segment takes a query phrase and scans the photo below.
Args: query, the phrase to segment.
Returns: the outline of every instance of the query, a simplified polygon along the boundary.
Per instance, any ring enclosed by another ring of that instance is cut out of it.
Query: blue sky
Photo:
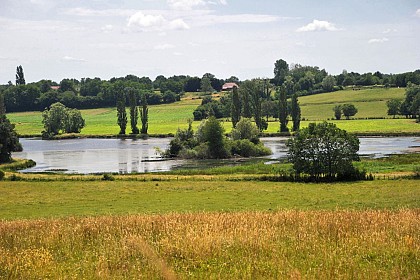
[[[274,64],[277,59],[284,59],[290,64],[295,63],[320,67],[332,74],[338,74],[343,71],[397,73],[420,69],[420,0],[353,0],[341,1],[335,0],[303,1],[263,0],[259,1],[241,0],[79,0],[0,0],[0,84],[14,81],[16,66],[22,65],[28,82],[37,81],[44,78],[59,81],[64,78],[98,77],[105,79],[133,74],[139,76],[148,76],[153,79],[160,74],[167,76],[184,74],[198,77],[209,71],[220,78],[227,78],[233,75],[243,79],[258,77],[272,77]]]

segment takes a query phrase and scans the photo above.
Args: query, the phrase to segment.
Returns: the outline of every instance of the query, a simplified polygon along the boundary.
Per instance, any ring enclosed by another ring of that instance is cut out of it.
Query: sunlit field
[[[347,90],[302,97],[299,100],[302,110],[302,127],[307,126],[309,122],[326,120],[335,122],[339,128],[345,129],[349,132],[363,134],[412,133],[420,133],[420,125],[416,124],[415,120],[402,118],[394,119],[387,115],[386,101],[393,98],[404,99],[405,89],[399,88],[379,89]],[[150,106],[149,113],[149,134],[175,134],[178,128],[186,128],[188,119],[193,119],[193,112],[202,100],[189,98],[172,104]],[[82,131],[81,135],[116,135],[119,131],[116,115],[116,108],[103,108],[97,109],[81,110],[86,122],[86,126]],[[40,135],[43,130],[41,112],[8,113],[9,119],[14,123],[19,134],[24,135]],[[336,104],[353,103],[358,109],[355,119],[349,120],[332,121],[334,115],[332,109]],[[270,118],[267,133],[275,133],[279,131],[279,121]],[[231,131],[232,125],[229,119],[223,119],[224,125],[227,134]],[[194,122],[193,127],[197,128],[200,122]],[[131,132],[128,125],[127,133]]]
[[[206,213],[197,213],[154,215],[135,215],[37,220],[0,221],[0,277],[6,279],[198,279],[417,279],[420,274],[420,210],[403,209],[395,211],[349,211],[345,210],[331,211],[309,211],[287,210],[270,212]]]

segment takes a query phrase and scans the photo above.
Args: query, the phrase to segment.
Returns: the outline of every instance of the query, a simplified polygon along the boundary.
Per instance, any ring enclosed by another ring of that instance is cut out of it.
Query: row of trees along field
[[[200,91],[206,93],[221,90],[224,83],[229,82],[242,84],[238,77],[232,76],[226,79],[220,79],[209,73],[204,74],[201,78],[182,75],[167,78],[161,75],[157,76],[154,81],[147,77],[138,77],[133,75],[105,80],[99,78],[63,79],[59,83],[49,80],[42,80],[32,83],[26,83],[23,66],[18,66],[16,72],[16,83],[14,84],[10,81],[5,85],[0,85],[0,92],[3,92],[8,112],[43,110],[58,101],[67,107],[81,109],[115,106],[116,98],[114,84],[119,81],[124,83],[124,87],[129,87],[135,89],[140,100],[142,94],[146,93],[147,103],[151,105],[174,102],[180,99],[184,92],[195,92]],[[420,84],[420,70],[399,74],[384,74],[379,72],[362,74],[344,71],[338,75],[329,75],[325,70],[315,66],[303,66],[299,64],[289,64],[281,59],[275,62],[274,78],[264,80],[271,86],[284,86],[289,97],[292,92],[300,96],[339,90],[346,86],[368,86],[377,85],[387,87],[406,87],[409,83]],[[268,112],[268,107],[263,109]],[[215,115],[219,114],[216,109]],[[264,107],[269,105],[265,103]],[[222,113],[226,115],[227,111]]]

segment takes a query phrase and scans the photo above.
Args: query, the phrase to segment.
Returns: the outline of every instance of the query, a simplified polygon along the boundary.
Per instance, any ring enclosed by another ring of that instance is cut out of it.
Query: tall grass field
[[[403,209],[395,211],[383,210],[350,211],[346,210],[330,211],[310,211],[288,210],[271,212],[205,213],[195,213],[155,215],[132,215],[97,217],[8,221],[0,222],[0,278],[7,279],[417,279],[420,274],[420,210]]]

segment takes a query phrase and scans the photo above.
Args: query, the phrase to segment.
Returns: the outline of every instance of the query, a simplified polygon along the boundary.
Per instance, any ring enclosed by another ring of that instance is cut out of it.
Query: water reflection
[[[155,150],[165,150],[168,146],[171,139],[152,138],[145,140],[95,139],[74,139],[54,141],[27,139],[20,139],[25,151],[18,153],[14,153],[12,157],[33,159],[38,165],[22,172],[44,172],[59,171],[67,173],[102,173],[106,172],[135,173],[168,171],[176,168],[233,164],[238,164],[244,160],[205,161],[163,160]],[[378,157],[399,153],[412,152],[420,148],[420,137],[369,138],[360,138],[361,144],[359,154],[363,156]],[[287,151],[285,144],[288,138],[284,137],[271,137],[262,139],[263,143],[273,151],[272,155],[265,158],[268,160],[276,160],[286,157]]]

